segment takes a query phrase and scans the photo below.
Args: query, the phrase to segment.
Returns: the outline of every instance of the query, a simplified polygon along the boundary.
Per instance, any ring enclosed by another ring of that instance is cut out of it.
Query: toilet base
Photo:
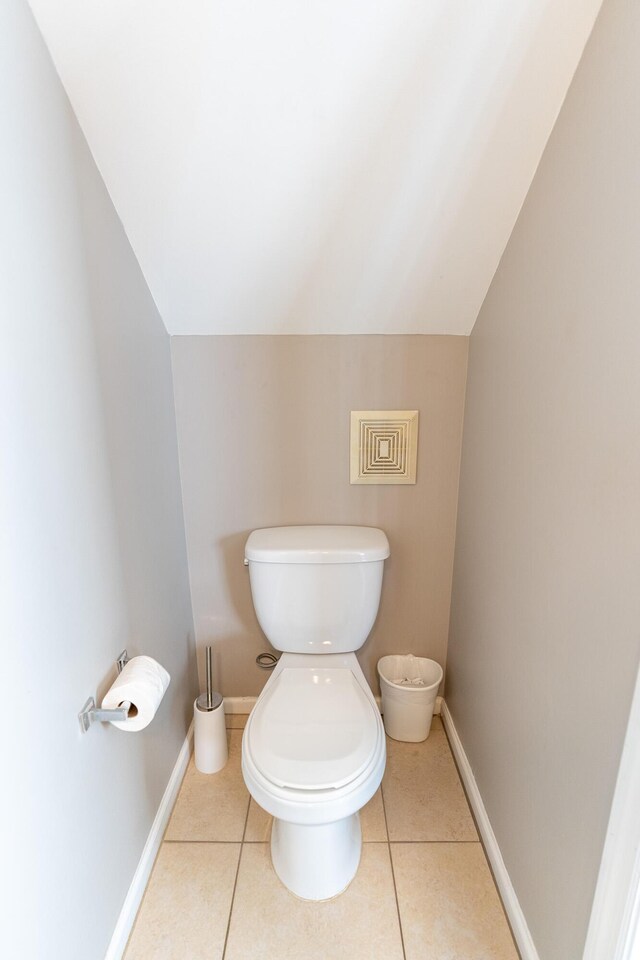
[[[329,899],[344,891],[356,874],[360,860],[362,841],[359,817],[357,813],[332,823],[317,825],[302,825],[274,819],[271,838],[271,856],[275,872],[286,887],[299,898],[316,901]]]

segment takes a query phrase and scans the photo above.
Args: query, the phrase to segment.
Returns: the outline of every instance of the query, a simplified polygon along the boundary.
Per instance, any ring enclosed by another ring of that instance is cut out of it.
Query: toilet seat
[[[382,720],[375,700],[354,653],[324,656],[283,654],[248,719],[242,741],[242,771],[249,791],[259,805],[276,818],[299,824],[329,823],[357,812],[373,795],[381,782],[386,760],[386,744]],[[296,751],[305,744],[315,737],[316,760]],[[350,737],[344,735],[343,721],[348,725]],[[320,679],[330,679],[331,683],[322,684]],[[287,672],[282,685],[279,679]]]
[[[369,766],[379,744],[379,712],[349,668],[323,667],[284,667],[261,696],[255,708],[247,734],[245,747],[255,767],[267,781],[277,787],[299,791],[315,791],[336,790],[356,780]]]

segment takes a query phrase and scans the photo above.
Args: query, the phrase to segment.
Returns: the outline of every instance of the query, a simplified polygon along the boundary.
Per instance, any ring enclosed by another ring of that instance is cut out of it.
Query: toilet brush
[[[213,691],[212,674],[212,647],[207,645],[205,653],[206,675],[206,692],[198,697],[194,704],[194,747],[196,768],[202,773],[210,774],[220,771],[227,762],[228,754],[223,698],[221,694]]]

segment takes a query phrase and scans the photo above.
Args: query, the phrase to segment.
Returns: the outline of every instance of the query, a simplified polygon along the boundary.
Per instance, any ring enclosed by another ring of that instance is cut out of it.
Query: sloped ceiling
[[[469,333],[503,251],[602,0],[182,0],[31,0],[32,9],[170,334],[263,333]]]

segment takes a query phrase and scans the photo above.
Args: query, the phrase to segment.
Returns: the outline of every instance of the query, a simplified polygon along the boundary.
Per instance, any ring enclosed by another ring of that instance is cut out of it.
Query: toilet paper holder
[[[125,701],[120,707],[112,709],[105,709],[97,707],[93,697],[89,697],[78,715],[79,722],[82,732],[87,732],[91,725],[95,722],[101,722],[122,721],[128,719],[128,715],[131,704],[129,701]],[[121,673],[124,666],[130,659],[126,649],[119,654],[116,660],[117,672]]]

